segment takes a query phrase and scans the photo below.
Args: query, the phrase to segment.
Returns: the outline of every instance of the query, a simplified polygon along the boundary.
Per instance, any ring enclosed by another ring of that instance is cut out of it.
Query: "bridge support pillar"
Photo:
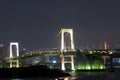
[[[65,70],[65,66],[64,55],[62,55],[61,58],[61,64],[62,70]]]
[[[19,60],[12,60],[8,61],[10,62],[10,68],[15,67],[17,68],[20,67],[19,62]]]
[[[62,70],[66,70],[65,67],[65,63],[70,63],[71,65],[71,70],[75,70],[74,63],[74,55],[63,55],[62,53],[61,58],[61,68]],[[70,57],[71,61],[65,61],[65,57]]]
[[[73,55],[69,56],[71,57],[71,66],[72,70],[75,70],[74,63],[74,56]]]

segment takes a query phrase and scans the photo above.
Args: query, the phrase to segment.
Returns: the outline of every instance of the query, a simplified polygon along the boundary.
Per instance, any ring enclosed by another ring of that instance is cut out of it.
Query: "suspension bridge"
[[[61,64],[61,69],[64,70],[65,70],[65,63],[70,63],[71,65],[71,70],[75,70],[74,63],[75,48],[74,44],[73,33],[73,29],[68,29],[62,28],[59,33],[60,35],[61,33],[61,49],[59,50],[48,50],[40,51],[32,52],[28,52],[24,54],[20,55],[19,52],[19,43],[17,42],[10,42],[9,53],[9,57],[5,60],[9,60],[8,61],[10,64],[9,68],[10,66],[10,68],[15,67],[20,67],[20,65],[19,60],[22,59],[33,57],[36,57],[44,55],[45,56],[58,56],[62,59],[60,60]],[[70,40],[69,44],[71,45],[68,45],[68,42],[64,40],[66,39],[65,36],[68,35],[68,33],[70,38],[69,42]],[[69,57],[70,59],[69,61],[65,61],[65,57]],[[17,49],[15,51],[17,52],[14,52],[13,49],[13,48]],[[56,63],[56,61],[52,62],[55,63]],[[13,55],[13,51],[14,53]],[[69,53],[71,54],[68,54]]]
[[[80,63],[80,68],[79,67],[79,65],[77,65],[77,69],[95,69],[93,68],[98,69],[103,69],[105,68],[106,60],[109,59],[110,59],[110,55],[102,55],[102,56],[100,55],[101,58],[103,58],[104,62],[100,61],[102,62],[99,61],[101,59],[97,56],[94,57],[99,58],[97,59],[96,59],[98,65],[96,68],[95,65],[97,63],[93,63],[93,66],[90,61],[91,61],[92,58],[90,57],[87,58],[87,56],[82,54],[82,55],[77,52],[75,48],[74,42],[73,29],[71,28],[68,29],[62,28],[57,36],[60,35],[61,37],[61,44],[60,49],[48,50],[40,50],[36,51],[26,52],[24,54],[20,54],[19,47],[19,43],[17,42],[10,42],[9,49],[9,57],[8,57],[4,60],[7,61],[9,66],[8,67],[10,68],[15,67],[19,68],[18,67],[24,66],[22,65],[25,61],[27,64],[31,64],[34,65],[40,63],[38,64],[43,64],[54,67],[59,66],[61,70],[66,70],[67,67],[66,64],[70,64],[69,67],[71,70],[75,70],[76,68],[76,63],[75,65],[76,61],[75,63],[76,57],[82,56],[80,58],[82,59]],[[115,50],[108,50],[106,46],[106,42],[105,45],[105,49],[101,50],[88,50],[83,52],[91,54],[101,53],[102,54],[107,53],[109,54],[116,53]],[[118,53],[120,53],[119,51],[118,49]],[[14,50],[15,48],[15,52]],[[89,60],[86,60],[87,59]]]

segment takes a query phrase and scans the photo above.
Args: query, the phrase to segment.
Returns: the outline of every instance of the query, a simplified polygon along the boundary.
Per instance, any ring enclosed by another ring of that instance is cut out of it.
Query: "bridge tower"
[[[70,44],[69,48],[70,46],[70,51],[75,51],[74,43],[73,36],[73,29],[66,29],[62,28],[61,31],[61,54],[62,52],[61,57],[61,69],[64,70],[65,70],[65,63],[70,63],[71,65],[71,70],[75,70],[74,65],[74,55],[64,55],[63,52],[67,52],[66,46],[67,47],[65,44],[65,38],[64,33],[69,33],[70,35]],[[65,61],[65,57],[70,57],[70,60],[72,61]]]
[[[10,53],[9,58],[13,58],[14,57],[13,54],[13,46],[15,46],[16,50],[16,55],[18,58],[19,54],[19,46],[18,42],[10,42],[10,48],[9,46]],[[19,60],[12,60],[8,61],[10,62],[10,68],[15,67],[19,67]],[[13,65],[14,62],[16,65]]]
[[[64,33],[69,33],[70,35],[70,42],[71,46],[69,46],[71,51],[75,51],[74,43],[73,36],[73,29],[66,29],[62,28],[61,31],[61,52],[66,52],[67,51],[66,48],[68,46],[65,46],[65,38]]]
[[[13,46],[16,46],[16,56],[19,56],[19,47],[18,42],[10,42],[10,54],[9,58],[13,58]]]

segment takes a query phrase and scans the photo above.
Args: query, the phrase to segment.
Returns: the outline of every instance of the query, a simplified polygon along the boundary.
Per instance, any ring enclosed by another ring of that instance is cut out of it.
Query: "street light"
[[[55,68],[55,66],[56,60],[53,60],[53,68]]]

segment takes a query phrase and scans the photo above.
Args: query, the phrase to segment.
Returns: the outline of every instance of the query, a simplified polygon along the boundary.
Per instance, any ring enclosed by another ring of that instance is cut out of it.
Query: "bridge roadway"
[[[93,57],[94,60],[94,57],[99,58],[103,58],[101,59],[106,60],[106,58],[112,58],[110,59],[115,58],[120,58],[120,51],[119,53],[120,50],[84,50],[79,52],[77,51],[72,51],[66,52],[54,51],[50,50],[52,51],[48,50],[50,51],[40,51],[28,52],[24,54],[19,56],[20,57],[16,57],[9,59],[9,58],[5,60],[8,62],[10,62],[11,66],[10,67],[14,66],[12,64],[14,61],[16,64],[16,68],[18,66],[19,67],[18,63],[19,64],[18,60],[20,60],[24,59],[22,60],[27,59],[34,57],[32,58],[37,57],[42,57],[40,58],[44,57],[48,57],[46,56],[51,57],[55,57],[59,58],[60,56],[62,65],[62,70],[65,70],[65,63],[70,63],[72,67],[72,71],[73,70],[75,69],[73,65],[74,65],[74,57],[76,56],[77,57],[81,56],[82,55],[81,54],[87,56],[90,57],[90,56]],[[72,61],[64,61],[65,59],[65,57],[70,57],[71,59],[70,60]],[[80,54],[77,53],[82,53]],[[105,60],[104,62],[106,62]]]
[[[72,51],[62,52],[59,50],[46,50],[42,51],[35,51],[27,52],[23,54],[20,54],[19,57],[14,57],[10,59],[19,59],[17,60],[21,59],[33,57],[44,56],[60,56],[61,54],[66,55],[76,55],[77,51]],[[106,50],[102,49],[104,50],[81,50],[80,53],[85,54],[94,54],[92,55],[97,54],[102,55],[106,54],[110,55],[111,54],[117,54],[115,53],[120,54],[120,49],[112,49]],[[9,58],[6,58],[7,61]]]
[[[60,56],[61,54],[66,55],[76,55],[76,51],[73,51],[63,52],[51,50],[47,50],[49,51],[38,51],[28,52],[21,55],[18,57],[14,57],[10,59],[14,60],[18,59],[16,60],[23,59],[32,57],[45,56]],[[7,60],[10,58],[6,59]]]
[[[44,58],[48,56],[49,57],[55,57],[59,58],[60,57],[61,58],[61,62],[63,67],[62,66],[62,70],[65,70],[65,65],[63,64],[68,63],[70,63],[72,67],[72,70],[75,70],[74,65],[74,56],[76,53],[76,51],[64,52],[61,53],[60,51],[39,51],[35,52],[32,52],[26,53],[22,55],[21,55],[18,57],[17,57],[6,59],[7,60],[5,61],[10,63],[10,68],[15,67],[19,67],[21,63],[20,64],[21,60],[30,59],[31,57],[31,59],[35,57],[42,57],[43,61],[42,59],[43,63],[44,61],[43,62]],[[66,60],[64,59],[66,56],[71,58],[71,61],[68,62],[63,60]]]

